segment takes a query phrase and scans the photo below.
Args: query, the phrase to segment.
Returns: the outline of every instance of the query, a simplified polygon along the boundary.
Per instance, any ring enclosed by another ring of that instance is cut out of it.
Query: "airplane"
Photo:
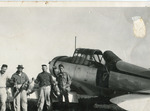
[[[51,73],[55,76],[57,75],[58,71],[58,69],[53,68],[58,66],[60,64],[64,65],[65,71],[71,76],[72,80],[72,85],[71,85],[74,91],[78,94],[84,94],[89,96],[108,97],[112,103],[116,104],[120,107],[126,110],[133,111],[149,111],[150,109],[150,70],[124,61],[111,51],[109,50],[104,52],[104,53],[100,50],[99,49],[77,48],[71,57],[65,56],[60,56],[56,57],[50,61],[49,65],[49,69]]]

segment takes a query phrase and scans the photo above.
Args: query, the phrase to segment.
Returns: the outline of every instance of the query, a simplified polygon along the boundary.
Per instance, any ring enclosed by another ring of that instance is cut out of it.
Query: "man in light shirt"
[[[0,111],[5,111],[6,109],[6,103],[7,97],[6,84],[8,77],[7,73],[6,75],[5,73],[7,69],[8,66],[5,64],[4,63],[1,67],[0,74],[0,101],[1,107]]]

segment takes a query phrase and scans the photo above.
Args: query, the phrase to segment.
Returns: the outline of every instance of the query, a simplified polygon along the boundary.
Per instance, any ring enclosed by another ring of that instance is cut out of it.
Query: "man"
[[[58,97],[59,101],[62,102],[63,102],[63,96],[64,96],[66,104],[67,103],[69,103],[68,94],[68,93],[70,90],[71,81],[71,77],[65,72],[64,71],[64,67],[61,63],[59,66],[59,70],[60,72],[58,74],[57,78],[58,86],[60,90],[60,95]]]
[[[14,84],[13,91],[12,91],[14,98],[14,110],[17,111],[22,111],[20,110],[24,111],[27,111],[27,90],[26,92],[28,85],[29,79],[28,77],[23,71],[24,68],[23,65],[18,65],[16,73],[13,74],[11,78],[12,81],[13,79]]]
[[[38,83],[40,87],[40,93],[38,103],[38,111],[42,111],[43,109],[44,104],[46,101],[46,106],[47,110],[51,110],[51,102],[50,98],[51,86],[52,82],[53,84],[52,78],[50,74],[50,73],[47,72],[47,65],[43,64],[45,65],[42,65],[42,72],[38,74],[37,79],[36,77],[35,83]]]
[[[8,75],[6,74],[5,73],[7,69],[8,66],[5,64],[4,63],[1,67],[0,74],[0,101],[1,107],[0,111],[5,111],[6,109],[6,105],[7,95],[6,82],[7,84]]]

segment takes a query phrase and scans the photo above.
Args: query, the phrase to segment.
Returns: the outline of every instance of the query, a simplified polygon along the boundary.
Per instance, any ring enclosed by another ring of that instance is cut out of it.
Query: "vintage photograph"
[[[150,7],[0,7],[0,68],[0,111],[150,111],[150,12]]]

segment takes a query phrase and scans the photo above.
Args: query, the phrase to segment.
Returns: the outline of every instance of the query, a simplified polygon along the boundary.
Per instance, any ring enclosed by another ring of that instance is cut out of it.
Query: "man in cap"
[[[42,67],[42,72],[38,74],[37,79],[36,77],[35,83],[38,83],[40,87],[40,93],[38,103],[38,111],[42,111],[43,109],[44,104],[46,101],[46,106],[47,110],[51,110],[52,109],[51,104],[50,96],[51,90],[51,86],[53,83],[52,77],[50,73],[47,72],[47,65],[43,64]]]
[[[13,80],[14,84],[13,90],[14,102],[14,110],[17,111],[21,111],[19,110],[26,111],[27,111],[27,90],[26,92],[28,85],[29,79],[28,77],[23,71],[24,68],[23,65],[18,65],[17,70],[12,76],[11,79]],[[16,94],[16,93],[18,90],[19,92]]]
[[[0,111],[5,111],[6,109],[6,105],[7,95],[7,91],[6,84],[8,79],[8,75],[6,74],[5,73],[7,69],[8,66],[5,64],[4,63],[1,67],[0,74],[0,101],[1,107]]]
[[[67,103],[69,103],[68,94],[68,93],[70,90],[71,81],[71,77],[64,71],[64,67],[61,63],[59,66],[59,71],[60,71],[57,76],[58,88],[59,86],[60,91],[60,95],[57,97],[59,97],[59,101],[62,102],[63,102],[63,95],[65,99],[66,104]]]

